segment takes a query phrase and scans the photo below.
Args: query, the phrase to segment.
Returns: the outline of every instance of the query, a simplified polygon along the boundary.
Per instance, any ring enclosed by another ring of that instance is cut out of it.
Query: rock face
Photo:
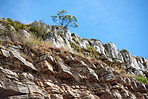
[[[148,61],[147,59],[143,57],[139,57],[139,60],[137,60],[135,56],[131,55],[130,52],[122,51],[120,52],[117,48],[115,44],[111,42],[111,43],[104,44],[100,41],[95,39],[90,39],[92,40],[82,38],[75,34],[76,33],[71,34],[69,30],[70,29],[61,29],[60,26],[53,26],[52,25],[51,30],[55,31],[54,32],[50,32],[51,35],[46,38],[46,40],[49,40],[53,42],[55,46],[55,47],[60,48],[67,48],[72,52],[80,52],[74,49],[70,44],[71,42],[75,42],[76,45],[82,49],[86,50],[84,51],[88,50],[88,47],[92,46],[99,54],[98,58],[104,61],[108,64],[113,64],[117,65],[121,64],[125,66],[123,66],[128,72],[129,73],[137,76],[140,75],[148,75]],[[86,57],[88,57],[90,53],[89,52],[85,52]]]
[[[51,42],[54,47],[47,47],[41,46],[34,49],[30,48],[23,44],[11,42],[8,34],[6,37],[5,32],[8,30],[2,25],[0,25],[0,37],[3,41],[3,44],[0,44],[0,98],[5,99],[137,99],[148,99],[148,85],[140,83],[132,77],[128,77],[122,74],[125,72],[132,74],[136,76],[140,75],[148,77],[148,60],[145,58],[131,55],[131,53],[125,50],[119,51],[114,43],[110,43],[104,44],[100,41],[95,39],[91,39],[91,40],[80,37],[74,33],[72,35],[68,28],[64,29],[57,25],[53,26],[43,26],[45,31],[48,31],[48,36],[44,37],[44,41]],[[22,29],[21,34],[26,38],[30,37],[30,32],[23,30]],[[119,67],[124,67],[125,71],[119,72],[113,68],[116,67],[123,69]],[[83,57],[75,53],[83,54]],[[40,26],[37,24],[31,24],[35,26]],[[15,34],[15,29],[13,29],[13,34]],[[96,59],[88,59],[92,57]]]
[[[143,75],[143,71],[144,73],[148,73],[147,59],[146,61],[146,59],[142,57],[138,57],[138,59],[135,59],[137,58],[132,55],[131,54],[130,52],[126,51],[122,51],[121,53],[124,59],[124,61],[126,68],[130,74],[131,73],[133,72],[136,76],[141,75]],[[144,63],[146,64],[143,64]]]
[[[8,43],[10,42],[5,42],[5,45],[0,46],[0,95],[1,99],[134,99],[144,97],[143,99],[146,99],[148,90],[147,85],[138,82],[132,78],[128,77],[128,78],[122,76],[118,73],[112,68],[107,65],[107,64],[96,61],[91,61],[87,59],[77,55],[67,52],[60,50],[49,48],[50,53],[46,54],[45,53],[38,55],[32,50],[29,50],[26,46],[22,45],[12,45]],[[137,94],[139,91],[142,95]],[[31,59],[29,62],[28,58]],[[141,60],[139,64],[143,61]]]

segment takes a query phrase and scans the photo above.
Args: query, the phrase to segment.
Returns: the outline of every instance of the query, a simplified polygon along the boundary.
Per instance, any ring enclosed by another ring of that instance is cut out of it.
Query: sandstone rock
[[[10,51],[12,57],[16,59],[21,63],[22,63],[22,65],[26,68],[36,71],[37,71],[37,70],[32,63],[29,62],[24,59],[18,52],[14,51]]]
[[[4,69],[1,67],[0,66],[0,71],[1,75],[5,75],[6,77],[11,79],[18,80],[18,75],[14,72],[12,72],[12,71],[8,69]]]
[[[29,73],[23,72],[23,73],[19,75],[19,79],[26,82],[27,81],[35,81],[35,79],[33,75]]]
[[[113,98],[112,93],[107,91],[108,92],[106,92],[103,94],[99,95],[100,99],[112,99]]]
[[[60,94],[51,94],[50,97],[50,99],[63,99],[63,96]]]
[[[6,98],[8,99],[29,99],[29,96],[27,95],[15,95],[17,96],[12,96]]]
[[[121,97],[120,93],[116,92],[114,92],[113,95],[114,98],[118,99],[122,99],[122,95]]]
[[[145,86],[144,84],[140,83],[138,83],[137,86],[139,91],[142,92],[148,92],[148,91]]]
[[[70,70],[70,67],[66,66],[64,65],[66,64],[61,63],[63,62],[58,61],[59,67],[61,69],[59,77],[60,76],[61,76],[65,78],[73,78],[73,76]]]
[[[65,84],[62,85],[62,86],[65,91],[66,89],[64,96],[64,98],[76,98],[76,93],[75,95],[74,90]]]
[[[0,95],[2,99],[5,98],[9,97],[10,96],[21,95],[28,94],[28,89],[26,85],[20,82],[14,81],[13,82],[9,79],[3,78],[4,79],[0,79],[0,82],[2,86],[1,85],[0,91]]]
[[[27,85],[29,93],[28,91],[29,95],[30,99],[31,98],[44,99],[44,95],[43,92],[39,86],[38,86],[33,82],[24,82],[25,85]]]
[[[131,81],[133,82],[131,83],[134,91],[138,91],[138,89],[137,85],[135,81]]]
[[[125,99],[128,98],[126,99],[130,98],[130,96],[127,90],[123,88],[122,87],[120,91],[122,96],[124,99]]]
[[[116,78],[117,82],[123,84],[124,85],[126,83],[122,76],[116,76]]]
[[[104,77],[104,81],[112,81],[116,78],[115,77],[113,73],[111,73],[105,76]]]
[[[98,81],[99,80],[97,75],[93,69],[89,68],[88,77],[90,80],[94,81]],[[89,72],[90,72],[90,73],[89,74]]]
[[[36,66],[40,72],[45,73],[49,73],[53,74],[54,73],[53,68],[53,67],[50,63],[45,60],[43,61],[37,64],[39,65]]]
[[[131,80],[128,78],[126,78],[125,81],[127,86],[130,86],[131,84]]]
[[[45,86],[48,93],[51,94],[62,94],[63,92],[63,91],[58,85],[54,84],[52,83],[54,82],[47,82],[49,81],[45,82]]]

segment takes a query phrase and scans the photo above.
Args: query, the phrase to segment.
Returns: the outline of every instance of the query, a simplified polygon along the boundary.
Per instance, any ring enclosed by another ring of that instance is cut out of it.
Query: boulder
[[[53,68],[53,67],[48,61],[44,60],[44,61],[39,62],[36,66],[38,70],[39,71],[43,73],[48,73],[51,74],[49,73],[53,74],[54,73]]]
[[[110,58],[112,58],[115,63],[123,63],[124,62],[123,58],[121,54],[114,43],[110,42],[112,43],[109,43],[105,44],[105,47],[107,51]]]

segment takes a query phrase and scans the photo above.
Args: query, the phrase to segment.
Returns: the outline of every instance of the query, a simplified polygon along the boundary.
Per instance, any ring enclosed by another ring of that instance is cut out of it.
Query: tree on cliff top
[[[69,26],[70,27],[74,27],[74,28],[79,26],[76,24],[77,20],[75,16],[67,15],[66,13],[68,12],[64,10],[61,11],[59,11],[58,10],[57,15],[51,16],[53,21],[59,25],[61,25],[62,29],[64,27],[65,28]]]

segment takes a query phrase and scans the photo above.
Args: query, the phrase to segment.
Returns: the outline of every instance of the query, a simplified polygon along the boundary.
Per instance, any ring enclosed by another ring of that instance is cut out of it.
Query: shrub
[[[16,24],[11,18],[7,18],[7,22],[9,22],[9,24],[13,26],[14,28]]]
[[[48,35],[47,28],[48,30],[48,26],[43,22],[43,20],[38,21],[40,22],[36,21],[31,24],[33,25],[31,25],[29,30],[32,32],[33,32],[34,35],[39,38],[44,39],[45,36]]]
[[[137,76],[136,79],[138,81],[145,84],[148,84],[148,79],[146,77],[142,76]]]
[[[123,49],[119,52],[127,52],[127,50],[125,49]]]

